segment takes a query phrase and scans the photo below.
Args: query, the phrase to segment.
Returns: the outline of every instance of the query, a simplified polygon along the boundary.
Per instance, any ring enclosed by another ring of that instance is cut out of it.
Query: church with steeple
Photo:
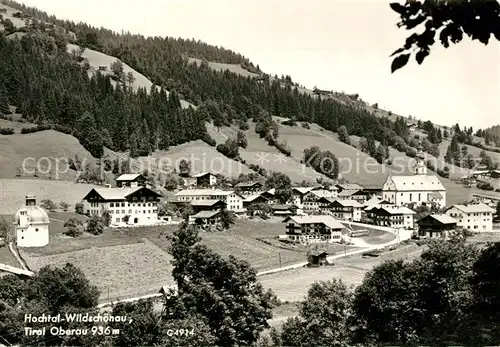
[[[396,205],[403,206],[412,204],[421,205],[426,205],[430,206],[434,204],[441,208],[446,206],[446,190],[440,181],[437,176],[428,174],[423,151],[420,145],[415,159],[414,175],[389,175],[384,184],[382,190],[383,199]]]

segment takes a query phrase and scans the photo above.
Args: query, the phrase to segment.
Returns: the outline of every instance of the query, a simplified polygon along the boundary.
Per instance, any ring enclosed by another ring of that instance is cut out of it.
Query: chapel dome
[[[15,223],[18,224],[20,220],[21,216],[21,212],[26,212],[28,217],[29,217],[29,223],[34,224],[49,224],[50,222],[47,212],[42,208],[38,206],[25,206],[18,210],[16,214],[15,215]]]

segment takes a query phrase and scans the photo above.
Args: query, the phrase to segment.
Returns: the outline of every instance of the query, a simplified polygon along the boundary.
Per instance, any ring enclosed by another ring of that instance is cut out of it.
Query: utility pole
[[[281,269],[282,265],[281,252],[279,252],[279,266]]]

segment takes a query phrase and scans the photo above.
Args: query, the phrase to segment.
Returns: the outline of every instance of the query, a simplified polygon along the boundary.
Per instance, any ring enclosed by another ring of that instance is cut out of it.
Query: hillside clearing
[[[235,73],[244,77],[256,77],[260,75],[253,73],[241,67],[241,65],[237,64],[231,64],[212,62],[208,62],[208,66],[212,69],[216,71],[229,71],[233,73]],[[198,67],[199,66],[201,65],[202,61],[201,59],[194,58],[190,58],[188,59],[189,63],[196,63]]]
[[[91,283],[95,284],[101,292],[100,301],[108,301],[155,293],[159,291],[162,286],[175,284],[171,275],[172,267],[171,256],[164,252],[152,243],[146,240],[144,242],[134,244],[94,248],[78,251],[47,256],[36,256],[23,250],[19,250],[31,270],[36,271],[47,265],[54,267],[62,267],[67,263],[71,263],[82,270]]]

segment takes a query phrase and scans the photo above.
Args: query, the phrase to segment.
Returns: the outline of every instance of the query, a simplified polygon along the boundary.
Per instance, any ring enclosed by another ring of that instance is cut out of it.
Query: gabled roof
[[[303,195],[315,189],[315,187],[293,187],[292,189],[297,192]]]
[[[308,193],[310,193],[314,195],[319,198],[325,198],[332,197],[332,192],[324,189],[320,189],[316,190],[312,190]]]
[[[209,175],[216,176],[210,172],[200,172],[202,173],[195,174],[190,177],[195,178],[197,178],[202,177],[206,175]]]
[[[229,195],[234,193],[235,192],[230,190],[210,189],[186,189],[188,190],[183,190],[176,193],[175,195],[178,196],[220,196]]]
[[[201,206],[199,207],[206,206],[212,206],[218,203],[226,204],[224,202],[218,199],[211,199],[207,200],[194,200],[189,203],[193,206]]]
[[[199,218],[204,219],[206,219],[211,218],[217,215],[221,212],[220,210],[217,210],[213,211],[201,211],[191,217],[197,219]]]
[[[257,195],[252,195],[243,199],[243,202],[246,203],[255,201],[255,200],[260,198],[261,199],[265,199],[267,202],[269,199],[259,194],[255,194]]]
[[[82,200],[86,200],[89,195],[93,192],[97,193],[102,199],[107,200],[124,200],[130,195],[136,192],[144,189],[148,190],[159,197],[162,195],[157,193],[150,189],[146,187],[134,187],[132,188],[95,188],[90,191]]]
[[[363,190],[363,187],[357,184],[337,184],[336,187],[342,190]]]
[[[133,181],[140,177],[142,177],[144,180],[145,178],[143,175],[139,174],[123,174],[116,178],[116,181]]]
[[[348,207],[361,208],[362,206],[360,203],[355,200],[343,200],[337,199],[333,201],[332,200],[332,204],[339,204],[344,207]]]
[[[396,191],[445,191],[445,188],[436,176],[432,175],[410,175],[406,176],[390,176],[387,181],[391,180],[394,184]]]
[[[448,210],[455,207],[465,213],[479,213],[488,212],[493,213],[495,210],[486,205],[482,203],[478,203],[480,204],[472,204],[462,205],[460,204],[454,205],[448,209]]]
[[[283,222],[287,222],[287,221],[291,220],[298,224],[323,224],[327,226],[332,229],[341,229],[346,228],[337,220],[329,215],[308,215],[306,216],[290,216],[286,218]]]
[[[445,214],[437,215],[439,214],[430,214],[420,219],[417,223],[419,223],[424,220],[429,218],[434,219],[442,224],[456,224],[457,222],[455,219]]]
[[[242,188],[251,188],[257,185],[263,186],[262,185],[262,183],[261,183],[257,181],[253,182],[241,182],[235,185],[235,187]]]
[[[406,207],[402,206],[390,206],[392,207],[386,206],[375,206],[371,208],[370,208],[364,211],[375,213],[377,213],[377,214],[381,212],[390,215],[413,214],[412,215],[416,214],[416,212]]]

